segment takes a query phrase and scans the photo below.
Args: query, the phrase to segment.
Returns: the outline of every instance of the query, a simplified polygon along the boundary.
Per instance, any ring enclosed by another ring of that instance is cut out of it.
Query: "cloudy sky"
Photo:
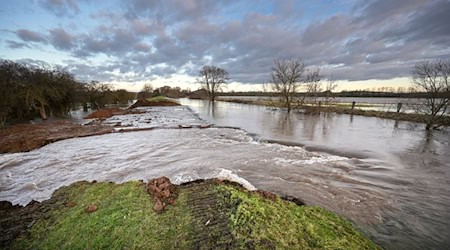
[[[215,65],[228,70],[233,84],[229,89],[250,90],[269,80],[270,71],[274,58],[302,57],[311,67],[320,67],[324,76],[340,81],[342,89],[363,89],[381,85],[402,86],[410,82],[411,67],[419,60],[450,59],[450,1],[446,0],[308,0],[298,1],[282,0],[278,1],[198,0],[126,0],[120,1],[82,0],[0,0],[0,58],[31,63],[45,63],[63,67],[81,80],[100,80],[133,90],[141,88],[143,83],[150,82],[156,86],[167,85],[193,88],[199,69],[204,65]]]

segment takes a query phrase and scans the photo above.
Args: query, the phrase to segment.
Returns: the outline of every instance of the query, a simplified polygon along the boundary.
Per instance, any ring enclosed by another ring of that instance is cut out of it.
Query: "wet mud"
[[[95,135],[99,135],[113,132],[115,130],[109,126],[105,126],[96,124],[90,125],[82,125],[62,120],[64,121],[60,121],[37,124],[24,124],[14,125],[0,130],[0,153],[6,153],[27,152],[41,147],[54,142],[70,138],[79,137],[83,137]]]

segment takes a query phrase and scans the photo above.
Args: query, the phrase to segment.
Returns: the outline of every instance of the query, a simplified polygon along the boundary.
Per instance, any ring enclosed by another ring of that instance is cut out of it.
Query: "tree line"
[[[0,59],[0,127],[6,123],[31,119],[39,115],[44,121],[51,115],[55,116],[67,114],[73,109],[81,107],[85,110],[103,108],[107,104],[128,103],[129,100],[135,99],[136,94],[123,89],[114,90],[111,86],[97,81],[85,82],[76,80],[72,74],[58,68],[38,67]],[[299,57],[279,60],[274,60],[270,75],[270,81],[266,86],[265,95],[277,96],[288,112],[302,105],[306,97],[313,100],[323,96],[327,100],[331,100],[338,95],[332,91],[337,87],[336,81],[329,80],[324,82],[320,73],[320,68],[308,68],[305,62]],[[448,80],[450,73],[450,61],[425,61],[416,63],[412,71],[413,86],[409,92],[423,101],[417,107],[417,112],[426,115],[427,130],[442,126],[442,120],[446,116],[450,98],[450,84]],[[230,78],[229,73],[224,69],[214,66],[204,66],[199,72],[198,81],[206,92],[210,101],[214,101]],[[145,99],[155,95],[163,95],[175,98],[187,96],[190,92],[166,86],[155,89],[148,83],[137,95],[141,99]]]
[[[314,103],[321,97],[321,100],[325,100],[325,104],[332,101],[334,97],[359,95],[386,96],[386,93],[378,93],[366,91],[360,91],[346,92],[339,94],[333,92],[337,86],[336,81],[328,80],[324,85],[320,72],[320,68],[308,68],[304,60],[300,58],[290,58],[286,59],[277,59],[273,61],[273,66],[271,70],[269,83],[264,86],[265,91],[264,96],[278,97],[279,101],[286,109],[289,113],[292,109],[302,107],[305,103],[306,97]],[[395,97],[403,97],[418,98],[413,107],[417,114],[421,114],[427,130],[440,128],[444,125],[448,115],[448,108],[450,104],[450,61],[437,60],[435,61],[424,61],[416,63],[412,70],[412,86],[408,89],[408,93],[404,93],[404,90],[395,93]],[[210,101],[214,101],[221,90],[230,78],[226,70],[213,66],[204,66],[199,72],[199,82],[203,88],[207,91]]]
[[[109,85],[95,81],[89,82],[82,82],[75,79],[74,75],[60,69],[47,67],[37,67],[6,60],[0,61],[0,126],[4,126],[6,123],[17,122],[32,119],[37,116],[44,120],[48,119],[49,116],[58,116],[67,114],[73,109],[82,107],[86,110],[89,108],[96,109],[103,108],[106,104],[113,103],[126,103],[130,100],[135,98],[135,94],[122,89],[115,90]]]

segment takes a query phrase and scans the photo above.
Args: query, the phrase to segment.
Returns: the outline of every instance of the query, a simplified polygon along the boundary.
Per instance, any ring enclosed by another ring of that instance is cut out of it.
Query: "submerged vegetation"
[[[392,112],[360,109],[362,108],[373,107],[369,104],[356,104],[354,109],[351,103],[330,103],[326,105],[319,106],[318,103],[296,103],[295,110],[311,114],[318,114],[322,112],[355,115],[371,117],[375,117],[396,120],[427,124],[427,121],[433,118],[428,114],[421,113],[417,112],[412,113]],[[220,101],[239,103],[266,106],[272,108],[286,108],[283,103],[267,99],[247,100],[236,98],[231,99],[220,99]],[[444,126],[450,126],[450,115],[439,117],[439,127]]]
[[[352,227],[350,222],[321,208],[310,206],[299,206],[291,202],[285,201],[276,196],[269,199],[258,193],[246,191],[239,187],[214,180],[184,184],[177,187],[178,196],[174,205],[169,206],[160,214],[154,210],[155,199],[146,192],[145,184],[141,182],[129,182],[121,184],[80,182],[58,189],[49,201],[44,201],[34,213],[40,215],[28,230],[25,225],[19,237],[2,242],[3,246],[19,249],[75,248],[91,249],[106,248],[121,249],[125,248],[154,249],[189,249],[201,247],[217,247],[261,249],[287,248],[304,249],[377,249],[377,246]],[[15,214],[25,214],[23,213],[5,214],[6,225],[23,225]],[[26,210],[28,206],[19,209]]]

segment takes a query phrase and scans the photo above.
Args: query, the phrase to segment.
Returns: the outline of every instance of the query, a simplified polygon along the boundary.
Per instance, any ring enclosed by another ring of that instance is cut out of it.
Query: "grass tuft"
[[[379,249],[376,245],[360,233],[353,228],[350,222],[334,214],[319,207],[313,206],[298,206],[290,202],[287,202],[279,198],[274,201],[269,200],[248,192],[243,191],[231,186],[220,185],[216,187],[217,192],[221,195],[223,204],[233,204],[234,209],[228,212],[230,226],[235,237],[239,242],[242,247],[249,247],[259,249],[271,248],[272,246],[283,249]]]

